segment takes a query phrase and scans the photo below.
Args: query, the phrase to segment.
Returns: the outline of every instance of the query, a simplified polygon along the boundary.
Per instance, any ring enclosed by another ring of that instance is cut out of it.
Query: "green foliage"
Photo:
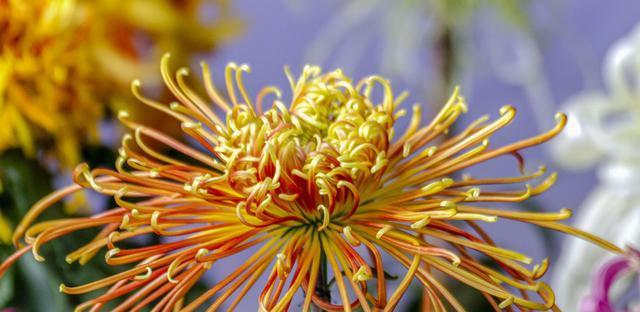
[[[4,307],[8,306],[9,302],[14,296],[14,270],[9,270],[4,277],[0,279],[0,307]],[[10,254],[8,248],[4,248],[7,246],[1,246],[0,251],[0,258],[5,259]]]
[[[64,237],[58,240],[45,244],[41,251],[46,260],[44,263],[37,263],[29,252],[17,262],[0,281],[0,306],[16,307],[23,311],[70,311],[78,302],[88,299],[88,297],[70,297],[59,293],[58,288],[61,282],[73,285],[86,283],[103,277],[112,273],[113,269],[106,265],[99,255],[92,261],[83,267],[77,264],[69,265],[64,260],[66,254],[91,239],[96,231],[85,231],[71,237]],[[26,158],[20,151],[14,150],[0,154],[0,176],[2,180],[3,191],[0,195],[0,210],[13,226],[16,226],[34,203],[51,192],[51,176],[46,169],[42,167],[38,161]],[[45,212],[38,220],[43,220],[68,217],[60,205],[56,205]],[[5,259],[15,250],[13,246],[1,245],[0,250],[1,259]],[[97,152],[90,152],[94,155],[101,155]]]
[[[67,254],[91,240],[97,233],[96,229],[76,232],[45,244],[39,252],[46,260],[42,263],[36,262],[30,253],[25,254],[0,280],[0,307],[13,307],[21,311],[72,311],[75,305],[95,297],[100,293],[93,293],[77,296],[68,296],[58,291],[60,284],[73,285],[80,285],[104,278],[127,268],[127,266],[111,267],[104,262],[104,251],[97,254],[93,259],[83,266],[77,263],[67,264],[64,259]],[[17,149],[0,154],[0,177],[3,187],[0,196],[0,211],[14,228],[35,202],[51,192],[51,174],[35,160],[28,159]],[[108,148],[97,146],[83,148],[84,159],[93,167],[111,166],[115,160],[115,154]],[[74,217],[65,214],[61,205],[55,205],[47,210],[38,220],[45,220]],[[0,259],[5,259],[15,251],[14,247],[0,243]],[[194,288],[194,293],[202,293],[208,288],[199,282]],[[132,243],[120,242],[123,248],[132,247]],[[106,311],[112,306],[106,306]]]
[[[27,254],[14,266],[6,274],[0,281],[0,306],[7,306],[16,307],[23,311],[69,311],[71,307],[66,297],[60,295],[57,290],[60,280],[59,271],[50,263],[42,266]],[[28,159],[19,151],[13,150],[3,153],[0,157],[0,175],[4,192],[0,196],[0,210],[14,227],[34,203],[40,198],[51,192],[51,176],[37,161]],[[3,260],[14,251],[13,246],[1,245],[0,252]],[[60,216],[62,213],[48,212],[48,217]]]
[[[3,153],[0,157],[0,177],[2,181],[3,191],[0,195],[0,211],[12,221],[16,221],[20,219],[38,199],[51,192],[50,175],[37,161],[26,159],[20,151],[12,150]]]

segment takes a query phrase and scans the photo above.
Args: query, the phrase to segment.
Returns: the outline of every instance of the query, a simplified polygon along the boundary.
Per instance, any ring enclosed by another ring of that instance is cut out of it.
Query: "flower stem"
[[[324,251],[321,251],[320,268],[319,272],[319,276],[316,283],[315,291],[317,296],[323,300],[329,302],[331,301],[331,296],[328,275],[327,259]],[[316,311],[323,311],[322,309],[316,306]]]

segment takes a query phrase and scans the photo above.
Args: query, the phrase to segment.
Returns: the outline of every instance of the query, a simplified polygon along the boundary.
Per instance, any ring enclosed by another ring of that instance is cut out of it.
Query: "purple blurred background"
[[[554,107],[559,105],[569,97],[587,88],[602,88],[601,69],[603,58],[609,46],[632,29],[640,17],[640,1],[590,1],[572,0],[535,3],[528,7],[528,14],[531,19],[531,32],[540,49],[542,73],[548,84]],[[300,0],[278,1],[258,1],[238,0],[235,5],[242,19],[247,21],[247,33],[232,44],[225,47],[211,58],[219,82],[221,69],[229,61],[251,64],[252,73],[246,76],[248,90],[256,91],[262,86],[274,84],[286,88],[287,84],[282,65],[290,65],[295,73],[299,72],[305,61],[308,48],[317,38],[322,29],[342,5],[343,1],[318,1]],[[481,115],[488,113],[495,117],[500,107],[506,104],[513,104],[519,112],[515,122],[491,142],[493,146],[534,135],[542,130],[534,117],[533,106],[539,103],[530,103],[523,88],[503,81],[495,71],[496,66],[488,61],[493,50],[502,46],[509,47],[499,33],[510,26],[499,20],[492,10],[484,9],[474,14],[464,33],[464,45],[469,47],[464,53],[458,82],[469,103],[470,111],[462,120],[463,125]],[[545,210],[557,210],[563,207],[571,207],[577,215],[584,197],[588,195],[597,182],[595,171],[575,173],[558,168],[544,148],[538,147],[525,152],[528,169],[532,170],[545,163],[551,171],[559,171],[559,178],[554,187],[536,200]],[[497,242],[531,255],[538,261],[547,253],[537,232],[531,227],[503,221],[492,227]],[[326,71],[338,66],[348,68],[347,74],[356,79],[371,74],[387,74],[380,71],[378,46],[374,43],[354,64],[321,64]],[[392,79],[395,93],[406,89],[412,93],[405,105],[416,103],[430,103],[431,99],[424,90],[422,81],[408,81]],[[478,175],[516,174],[514,160],[506,158],[482,167]],[[425,79],[432,68],[427,61],[415,65],[426,74],[419,78]],[[352,34],[354,40],[372,30],[365,27]],[[531,239],[525,245],[520,241],[523,236]],[[553,112],[545,117],[553,123]],[[519,235],[508,235],[517,230]],[[431,116],[434,112],[427,112],[425,116]]]

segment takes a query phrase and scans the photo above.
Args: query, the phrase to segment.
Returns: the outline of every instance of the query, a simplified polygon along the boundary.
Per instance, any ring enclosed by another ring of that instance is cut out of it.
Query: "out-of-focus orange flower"
[[[120,119],[134,134],[125,136],[114,170],[77,167],[74,176],[77,184],[57,191],[36,204],[15,231],[13,241],[22,248],[0,266],[0,274],[20,256],[30,251],[41,261],[39,250],[48,241],[88,228],[101,229],[95,238],[67,256],[66,261],[85,263],[104,248],[108,265],[134,265],[120,273],[81,286],[60,286],[62,292],[75,295],[105,288],[106,292],[80,305],[79,309],[98,308],[119,297],[118,310],[137,310],[152,304],[156,309],[193,311],[208,303],[211,312],[227,302],[232,310],[264,274],[267,278],[257,302],[261,311],[288,311],[296,292],[303,291],[301,310],[308,311],[312,303],[326,311],[393,310],[412,281],[417,280],[423,285],[427,304],[435,311],[465,310],[434,273],[439,271],[480,291],[496,310],[530,309],[537,310],[555,309],[553,292],[540,278],[547,272],[548,260],[533,266],[531,257],[496,245],[482,227],[504,218],[564,232],[589,240],[618,253],[621,249],[594,236],[558,222],[572,215],[566,208],[556,213],[520,212],[497,207],[482,207],[489,203],[521,202],[550,188],[557,175],[549,174],[536,185],[524,184],[546,175],[544,168],[522,176],[491,178],[454,177],[455,173],[500,156],[514,155],[524,169],[524,160],[518,151],[544,142],[561,132],[567,117],[559,113],[556,126],[547,133],[500,147],[490,148],[489,137],[512,122],[516,109],[505,105],[497,119],[479,118],[458,134],[443,136],[467,107],[457,90],[432,121],[422,124],[418,105],[404,134],[395,134],[395,122],[407,112],[397,108],[406,95],[394,96],[390,84],[380,76],[368,77],[355,84],[339,70],[326,73],[308,65],[297,80],[287,71],[293,98],[285,104],[277,87],[265,87],[253,99],[243,86],[242,75],[250,68],[229,64],[224,72],[229,100],[224,100],[210,78],[208,65],[202,63],[208,101],[196,94],[185,81],[190,72],[184,67],[173,74],[165,57],[162,66],[162,77],[177,100],[168,106],[140,95],[140,81],[133,82],[133,93],[146,104],[175,118],[195,145],[188,145],[134,120],[125,112],[119,114]],[[82,189],[91,189],[114,198],[117,207],[96,215],[34,223],[39,214],[61,198]],[[217,268],[217,261],[239,254],[256,245],[256,250],[229,272],[220,271],[220,281],[189,303],[185,296],[205,271]],[[386,284],[383,254],[388,255],[407,269],[398,286],[392,289]],[[134,248],[124,248],[122,242],[148,233],[175,240]],[[336,279],[331,287],[340,299],[331,302],[316,291],[318,280]],[[150,147],[149,142],[161,143],[182,154],[175,158]],[[521,186],[517,191],[498,190],[490,185]],[[501,269],[484,264],[481,258],[489,259]]]
[[[224,1],[186,0],[138,0],[126,1],[104,0],[1,0],[0,5],[0,114],[0,151],[19,146],[28,155],[34,155],[39,144],[49,145],[64,166],[76,165],[79,160],[79,146],[84,142],[97,140],[97,125],[108,104],[116,106],[129,96],[127,85],[135,78],[143,78],[153,82],[154,75],[148,75],[162,54],[169,51],[186,62],[193,53],[209,50],[237,32],[238,21],[231,19],[228,4]],[[206,20],[201,14],[207,10],[212,12]],[[131,111],[140,111],[138,106]]]

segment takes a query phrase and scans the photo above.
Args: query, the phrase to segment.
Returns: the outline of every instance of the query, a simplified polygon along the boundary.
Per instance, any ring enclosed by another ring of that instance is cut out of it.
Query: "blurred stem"
[[[315,292],[318,297],[323,300],[327,302],[331,302],[331,295],[330,291],[328,273],[327,260],[325,252],[321,250],[320,266],[319,270],[319,274],[318,278],[316,282]],[[325,311],[320,308],[314,305],[317,311]]]
[[[455,58],[453,49],[454,44],[453,40],[453,31],[447,23],[443,23],[440,33],[436,41],[436,49],[438,57],[438,67],[444,89],[449,89],[451,86],[455,68]]]
[[[446,20],[441,20],[439,26],[439,31],[435,39],[433,45],[434,61],[438,80],[436,88],[436,97],[434,102],[435,106],[433,107],[434,111],[438,111],[446,101],[452,89],[454,76],[456,68],[454,48],[454,30]]]

